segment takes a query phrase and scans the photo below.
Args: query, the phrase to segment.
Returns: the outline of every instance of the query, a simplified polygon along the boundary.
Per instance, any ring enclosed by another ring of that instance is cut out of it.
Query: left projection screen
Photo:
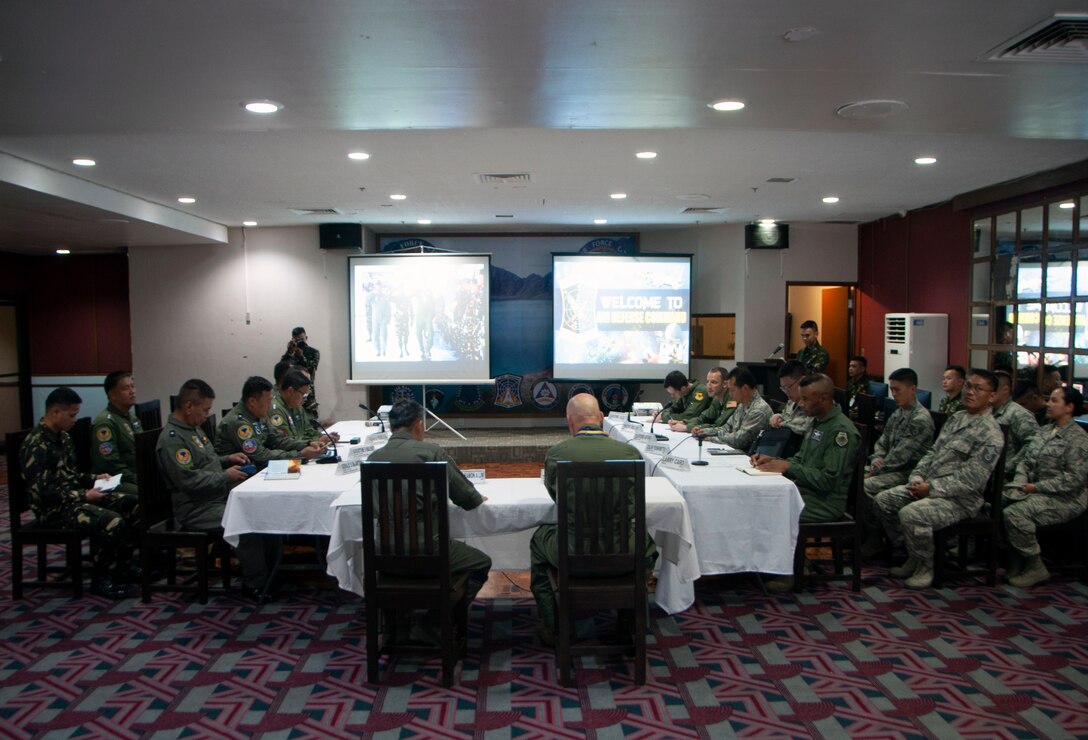
[[[351,361],[351,380],[375,384],[414,384],[490,383],[489,324],[490,254],[410,254],[406,255],[368,255],[349,257]]]

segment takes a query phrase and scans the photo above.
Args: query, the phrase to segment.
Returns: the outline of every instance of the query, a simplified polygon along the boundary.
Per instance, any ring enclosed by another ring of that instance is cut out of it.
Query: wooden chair
[[[92,468],[91,457],[92,425],[92,420],[90,416],[77,419],[69,433],[75,450],[77,469],[82,472],[90,472]]]
[[[801,523],[795,548],[793,570],[795,591],[801,591],[807,581],[823,581],[850,580],[852,591],[861,592],[861,548],[864,537],[864,507],[869,505],[864,486],[865,467],[867,460],[869,431],[865,425],[854,422],[859,432],[859,444],[853,466],[850,493],[846,511],[838,521]],[[804,569],[807,548],[831,546],[834,570],[830,573],[811,573],[806,575]],[[843,544],[849,545],[850,559],[850,573],[844,570]]]
[[[211,412],[202,424],[201,427],[204,432],[213,443],[215,443],[217,427],[217,418],[215,414]]]
[[[642,460],[615,460],[603,462],[559,462],[556,471],[558,568],[551,573],[557,608],[556,650],[561,683],[569,687],[572,660],[575,655],[627,653],[631,648],[629,643],[598,641],[573,644],[572,623],[574,613],[614,609],[620,612],[632,611],[635,683],[645,685],[646,676],[647,589],[646,582],[645,464]]]
[[[933,587],[940,587],[948,577],[974,577],[983,576],[987,585],[996,586],[999,555],[1002,517],[1002,493],[1004,485],[1004,468],[1008,431],[1008,426],[1000,425],[1005,441],[984,493],[985,502],[978,514],[934,532],[934,570]],[[987,544],[985,565],[983,569],[970,567],[971,555],[968,548],[971,538],[984,538]],[[957,540],[958,549],[954,557],[948,553],[949,543]]]
[[[35,519],[23,522],[23,514],[30,509],[29,494],[22,470],[19,453],[24,440],[31,430],[27,429],[5,434],[5,440],[7,461],[11,551],[12,600],[22,599],[24,587],[72,588],[74,598],[82,597],[83,581],[83,543],[88,534],[76,529],[44,527]],[[37,548],[37,579],[25,581],[23,570],[23,548],[34,544]],[[47,558],[49,545],[59,545],[65,547],[65,566],[50,566]],[[66,574],[56,579],[49,579],[49,573]]]
[[[161,411],[161,403],[159,399],[149,401],[135,404],[134,408],[136,415],[140,422],[142,429],[146,430],[157,429],[162,426]]]
[[[466,598],[467,573],[455,579],[450,575],[447,472],[445,462],[409,463],[367,462],[362,464],[361,481],[367,645],[367,683],[378,683],[380,655],[441,653],[443,686],[452,686],[455,664],[464,652],[469,604]],[[397,613],[420,609],[437,611],[441,626],[441,646],[409,645],[397,639]]]
[[[937,411],[930,410],[930,414],[934,424],[934,440],[938,437],[944,425],[948,419],[948,414]]]
[[[217,553],[221,564],[219,569],[224,591],[230,587],[230,549],[222,539],[223,531],[220,527],[209,531],[187,530],[179,527],[173,517],[171,498],[158,467],[155,448],[162,429],[139,431],[136,436],[137,477],[139,482],[140,520],[141,599],[145,603],[150,603],[152,592],[195,592],[201,605],[207,603],[209,591],[209,577],[213,569],[211,565]],[[171,556],[166,559],[166,583],[152,583],[150,579],[154,564],[152,555],[159,550],[169,550]],[[177,548],[192,548],[195,552],[195,571],[181,570],[177,567],[175,556]]]
[[[849,395],[845,389],[837,388],[833,388],[833,397],[835,402],[840,408],[844,414],[849,414]]]

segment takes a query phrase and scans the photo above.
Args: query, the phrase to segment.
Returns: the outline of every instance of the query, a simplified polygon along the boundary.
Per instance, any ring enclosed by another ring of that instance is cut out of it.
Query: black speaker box
[[[361,224],[351,223],[330,223],[319,225],[319,246],[323,249],[359,249],[363,247],[363,228]]]
[[[789,245],[789,224],[775,224],[771,225],[749,224],[745,226],[745,249],[786,249]]]

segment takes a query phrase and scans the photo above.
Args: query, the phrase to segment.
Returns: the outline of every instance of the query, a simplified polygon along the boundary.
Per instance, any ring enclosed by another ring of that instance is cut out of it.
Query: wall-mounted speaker
[[[363,247],[363,228],[361,224],[353,223],[330,223],[319,225],[319,246],[323,249],[359,249]]]
[[[745,249],[786,249],[789,245],[789,224],[747,224],[745,228]]]

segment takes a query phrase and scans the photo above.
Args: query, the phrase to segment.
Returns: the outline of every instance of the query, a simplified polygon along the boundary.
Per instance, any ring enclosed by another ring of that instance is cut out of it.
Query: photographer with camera
[[[292,329],[292,337],[280,361],[304,367],[309,373],[311,381],[310,393],[303,406],[311,416],[318,419],[318,404],[316,400],[316,390],[315,386],[317,369],[320,359],[320,352],[307,343],[308,338],[304,327],[299,326]]]

